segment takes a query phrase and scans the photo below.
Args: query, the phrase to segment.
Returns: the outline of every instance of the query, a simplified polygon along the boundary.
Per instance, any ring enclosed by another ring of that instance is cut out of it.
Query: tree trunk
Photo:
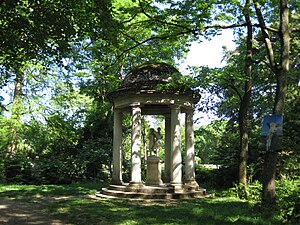
[[[280,44],[281,48],[280,51],[281,55],[280,60],[280,65],[278,69],[274,68],[276,79],[276,93],[274,106],[273,111],[274,114],[284,114],[284,106],[286,97],[287,89],[287,78],[289,71],[289,54],[290,48],[289,21],[289,17],[288,0],[280,0],[280,26],[279,30]],[[275,182],[276,174],[277,152],[270,152],[265,155],[263,170],[263,187],[262,200],[264,204],[271,204],[275,202],[276,198],[276,187]]]
[[[245,69],[245,74],[247,77],[247,81],[245,81],[244,91],[244,95],[243,95],[240,103],[239,114],[239,121],[240,143],[240,151],[239,174],[239,182],[244,186],[245,195],[247,192],[247,170],[248,148],[248,144],[249,138],[247,126],[248,122],[248,110],[250,102],[252,86],[252,70],[253,58],[252,60],[253,55],[252,50],[253,52],[252,45],[252,27],[250,19],[249,8],[249,1],[246,1],[245,10],[245,18],[247,25],[247,47]]]
[[[15,85],[13,98],[11,115],[12,123],[11,142],[9,146],[8,147],[8,154],[10,158],[13,158],[17,152],[18,148],[19,136],[19,127],[21,115],[22,101],[21,102],[23,83],[24,77],[22,73],[21,73],[19,69],[16,75],[16,76],[14,84]]]

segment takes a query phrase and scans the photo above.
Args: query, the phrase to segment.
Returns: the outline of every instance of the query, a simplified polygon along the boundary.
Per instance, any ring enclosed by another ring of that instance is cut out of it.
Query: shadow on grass
[[[5,225],[12,225],[35,224],[55,224],[57,225],[64,224],[59,220],[50,216],[49,215],[43,207],[39,204],[34,204],[18,200],[14,200],[9,198],[0,198],[0,224]]]
[[[232,224],[247,224],[251,225],[258,224],[265,225],[282,224],[279,218],[270,212],[262,211],[260,207],[250,203],[232,199],[224,198],[219,198],[215,199],[197,199],[185,201],[184,200],[170,201],[161,201],[149,202],[141,201],[109,200],[105,199],[93,201],[85,199],[78,199],[53,205],[49,208],[50,212],[53,216],[57,217],[66,223],[77,224],[206,224],[217,224],[221,225]]]

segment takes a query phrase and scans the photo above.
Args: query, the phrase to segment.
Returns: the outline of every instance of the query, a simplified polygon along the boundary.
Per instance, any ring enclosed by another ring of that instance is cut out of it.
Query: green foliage
[[[200,127],[199,129],[195,130],[195,154],[200,158],[202,163],[209,163],[207,162],[219,163],[218,161],[214,161],[214,159],[216,152],[220,147],[221,143],[221,139],[224,134],[225,129],[227,121],[223,120],[216,120],[211,123],[211,124],[204,126]]]
[[[0,146],[1,152],[4,156],[5,154],[5,150],[8,146],[10,141],[10,132],[11,124],[12,122],[8,119],[1,115],[0,116]]]
[[[203,167],[202,165],[198,164],[197,164],[195,173],[196,175],[196,179],[200,186],[204,188],[205,188],[211,192],[212,190],[224,187],[223,179],[222,178],[223,174],[222,174],[221,170],[209,169]]]
[[[251,183],[249,182],[247,187],[245,189],[245,186],[243,184],[239,183],[234,183],[232,188],[229,188],[228,191],[227,195],[241,199],[246,199],[244,200],[259,202],[261,199],[261,195],[262,185],[259,181],[255,180],[255,181]]]
[[[46,155],[41,157],[34,161],[35,170],[34,171],[35,179],[36,179],[35,183],[62,184],[66,184],[77,181],[77,180],[82,179],[78,173],[77,165],[75,157],[66,154],[52,155]]]
[[[220,141],[220,146],[218,150],[215,154],[213,158],[213,162],[218,164],[226,168],[236,168],[238,164],[239,146],[239,138],[238,134],[237,125],[236,123],[232,123],[232,121],[228,121],[227,125],[223,134]]]
[[[27,155],[25,151],[21,151],[19,150],[17,154],[12,159],[10,158],[4,158],[4,174],[5,180],[6,182],[19,183],[29,183],[31,180],[31,172],[32,166],[30,158]]]
[[[284,221],[289,222],[300,221],[300,177],[298,177],[298,178],[294,180],[286,179],[282,179],[278,181],[277,186],[277,195],[276,204],[279,212],[282,217],[283,217]]]
[[[294,179],[300,176],[300,169],[299,165],[300,159],[300,136],[295,134],[299,133],[300,120],[298,115],[299,113],[300,106],[299,91],[297,86],[294,82],[289,88],[287,99],[288,104],[287,105],[286,113],[284,117],[284,136],[283,143],[284,149],[279,155],[279,177],[285,179]]]
[[[1,46],[0,68],[4,76],[1,76],[1,86],[11,86],[15,85],[13,78],[18,77],[20,86],[17,92],[9,93],[13,100],[17,99],[22,110],[18,111],[17,122],[21,128],[16,130],[17,143],[24,141],[26,147],[22,153],[28,163],[34,165],[31,169],[31,177],[27,182],[70,182],[74,180],[101,177],[107,179],[110,172],[112,137],[111,105],[107,101],[107,93],[115,89],[120,79],[129,68],[144,61],[164,61],[174,64],[174,56],[179,57],[187,51],[187,38],[180,35],[180,29],[169,29],[177,25],[163,26],[153,16],[164,12],[149,2],[116,1],[74,1],[62,0],[54,3],[50,2],[23,1],[13,2],[5,1],[1,3],[0,16],[1,35],[2,39]],[[5,126],[1,127],[1,150],[7,148],[11,140],[9,135],[12,131],[12,126]],[[124,156],[129,160],[128,147]],[[173,16],[163,15],[169,20]],[[21,151],[22,145],[17,150]],[[174,35],[169,34],[174,31]]]
[[[0,126],[1,124],[0,133],[0,153],[1,157],[0,164],[0,172],[1,170],[0,180],[5,181],[17,182],[19,183],[26,182],[29,178],[30,180],[31,161],[27,154],[29,147],[23,138],[25,137],[21,134],[18,139],[18,147],[19,149],[13,157],[8,150],[12,140],[14,133],[14,129],[24,130],[24,125],[14,118],[8,119],[0,115]]]
[[[0,151],[0,183],[4,183],[5,179],[5,156],[3,152],[4,151]]]
[[[3,124],[1,132],[2,137],[1,142],[1,154],[6,157],[1,158],[0,168],[1,172],[1,179],[8,182],[27,183],[68,183],[80,180],[89,179],[102,179],[106,180],[110,177],[112,138],[112,125],[107,125],[111,120],[104,119],[93,120],[93,125],[86,131],[78,125],[78,121],[76,116],[70,117],[64,114],[53,114],[45,118],[46,124],[43,124],[35,120],[26,125],[22,125],[23,129],[20,135],[20,139],[19,150],[13,160],[7,158],[4,151],[9,143],[9,134],[11,131],[10,125],[10,120],[3,118],[1,123]]]
[[[107,35],[111,29],[111,12],[110,1],[102,1],[100,5],[97,1],[71,1],[67,0],[51,1],[35,1],[31,0],[27,1],[3,1],[0,6],[0,21],[2,42],[0,47],[1,51],[0,64],[10,69],[16,67],[29,60],[39,58],[44,58],[50,55],[59,60],[70,52],[70,48],[72,41],[79,40],[86,37],[89,32],[96,31],[103,37],[102,31]],[[105,18],[106,23],[103,23],[103,18]]]
[[[294,180],[286,179],[282,179],[277,182],[277,186],[276,190],[277,194],[276,201],[276,205],[271,208],[272,210],[276,210],[281,218],[283,222],[287,223],[288,222],[293,222],[300,221],[299,213],[300,211],[300,191],[299,187],[300,183],[300,179],[298,178]],[[256,180],[254,182],[249,184],[246,190],[247,191],[246,195],[248,201],[260,202],[261,196],[262,184]],[[234,187],[228,189],[227,193],[224,195],[238,198],[245,197],[244,188],[243,184],[234,184]],[[270,210],[270,207],[267,205],[261,207],[267,207],[263,210]]]

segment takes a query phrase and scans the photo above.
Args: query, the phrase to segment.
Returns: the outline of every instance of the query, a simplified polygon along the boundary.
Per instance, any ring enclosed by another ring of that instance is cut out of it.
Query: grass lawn
[[[183,200],[158,200],[154,201],[146,200],[131,200],[99,199],[87,198],[86,195],[93,196],[102,187],[106,185],[102,183],[88,183],[86,184],[60,185],[42,185],[38,186],[32,185],[0,185],[0,204],[2,199],[11,199],[17,202],[25,202],[26,204],[37,205],[42,209],[45,214],[59,220],[64,224],[152,224],[216,224],[220,225],[233,224],[250,225],[259,224],[263,225],[284,224],[276,212],[261,207],[259,203],[243,201],[236,198],[222,197],[216,197],[203,199]]]

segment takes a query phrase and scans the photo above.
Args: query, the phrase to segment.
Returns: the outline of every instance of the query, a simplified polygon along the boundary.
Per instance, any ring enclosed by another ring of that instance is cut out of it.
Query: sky
[[[234,38],[232,30],[228,29],[227,30],[223,30],[221,34],[212,38],[211,40],[206,40],[203,38],[199,40],[203,41],[201,43],[193,42],[187,55],[185,62],[181,64],[180,69],[181,73],[185,73],[184,69],[185,69],[187,65],[194,66],[208,66],[213,68],[216,67],[220,67],[225,66],[225,62],[222,62],[223,52],[223,46],[226,46],[228,50],[233,50],[236,46],[232,41]]]
[[[211,40],[199,39],[203,42],[197,43],[199,42],[193,42],[188,53],[185,61],[180,65],[179,69],[182,74],[187,74],[189,73],[184,69],[188,66],[207,66],[212,68],[225,66],[227,64],[224,62],[222,62],[223,54],[223,45],[229,50],[235,49],[236,45],[232,40],[234,39],[233,31],[229,29],[223,30],[221,34],[212,38]],[[211,114],[202,113],[197,111],[193,119],[197,119],[198,123],[196,124],[197,126],[206,125],[218,118]],[[205,95],[201,97],[201,98],[205,98]],[[200,100],[201,105],[201,99]]]

